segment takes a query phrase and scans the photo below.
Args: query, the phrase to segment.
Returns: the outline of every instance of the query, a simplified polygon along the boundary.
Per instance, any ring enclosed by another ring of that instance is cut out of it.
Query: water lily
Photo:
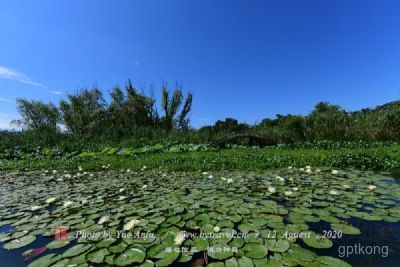
[[[40,209],[41,207],[42,206],[35,205],[31,207],[31,211],[35,211]]]
[[[368,188],[371,192],[372,191],[376,189],[376,186],[374,185],[369,185]]]
[[[66,200],[68,201],[64,201],[63,207],[67,207],[73,204],[73,201]]]
[[[109,216],[103,216],[99,219],[98,224],[100,225],[108,221],[109,220]]]
[[[277,191],[276,190],[274,187],[268,187],[267,191],[268,189],[268,193],[269,191],[272,195],[273,194]]]
[[[221,180],[226,181],[227,179],[225,177],[221,177]]]
[[[142,189],[146,189],[147,187],[147,185],[143,185],[142,188]]]
[[[312,173],[312,170],[310,169],[306,169],[305,172],[308,173]]]
[[[119,191],[120,193],[126,190],[124,189],[126,188],[120,188]]]
[[[131,169],[128,168],[127,171],[127,173],[131,172]]]
[[[280,176],[276,176],[276,177],[280,182],[284,182],[286,180],[284,178]]]
[[[298,191],[298,187],[293,187],[293,189],[292,187],[293,191]]]
[[[299,168],[300,171],[304,171],[304,168]]]
[[[332,195],[338,195],[339,193],[339,192],[335,190],[331,190],[328,192]]]
[[[186,233],[183,231],[179,232],[178,232],[174,240],[175,241],[175,245],[181,245],[185,240]]]
[[[209,173],[207,172],[202,172],[203,175],[207,175]]]
[[[56,197],[52,197],[47,199],[46,198],[46,203],[49,204],[55,201],[56,199]]]
[[[343,184],[343,188],[347,189],[351,187],[350,186],[346,184]]]
[[[291,166],[289,166],[288,169],[290,170],[294,167]]]
[[[332,170],[332,172],[331,173],[335,175],[339,173],[339,171],[337,170]]]
[[[291,191],[285,191],[284,194],[286,196],[290,196],[294,193]]]
[[[232,178],[228,178],[226,182],[229,183],[233,183],[234,180]]]
[[[125,196],[121,196],[117,199],[119,200],[123,200],[127,197]]]
[[[213,178],[213,175],[209,175],[208,178],[211,179]]]
[[[216,226],[214,228],[214,232],[219,232],[220,231],[220,227]]]
[[[82,171],[83,170],[81,166],[79,166],[78,169],[78,171]]]
[[[133,219],[131,220],[126,223],[125,223],[123,227],[125,231],[129,231],[130,230],[141,222],[139,221],[141,220]]]

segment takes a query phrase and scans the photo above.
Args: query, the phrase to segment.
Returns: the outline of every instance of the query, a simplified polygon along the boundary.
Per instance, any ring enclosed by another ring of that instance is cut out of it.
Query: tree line
[[[267,118],[256,124],[241,123],[233,118],[218,120],[214,124],[195,129],[190,126],[190,119],[189,115],[193,104],[193,95],[189,92],[185,97],[182,87],[177,84],[172,91],[165,84],[161,88],[161,95],[159,108],[153,93],[147,94],[136,89],[129,80],[124,88],[114,87],[109,94],[109,102],[105,100],[102,91],[96,87],[89,89],[82,89],[68,95],[57,104],[23,99],[17,99],[17,107],[22,119],[12,122],[22,127],[24,133],[36,133],[33,139],[40,139],[42,143],[50,142],[55,143],[65,136],[74,137],[80,140],[88,140],[99,143],[109,143],[118,144],[127,140],[131,140],[130,144],[162,142],[168,140],[184,143],[190,142],[195,143],[214,142],[231,134],[252,133],[266,137],[273,144],[285,143],[308,142],[324,140],[341,141],[395,141],[400,142],[400,101],[393,102],[374,108],[368,108],[353,112],[349,112],[337,105],[332,105],[326,102],[317,103],[313,110],[308,114],[304,116],[290,114],[286,115],[277,114],[275,118]],[[248,139],[234,141],[240,144],[248,145]]]

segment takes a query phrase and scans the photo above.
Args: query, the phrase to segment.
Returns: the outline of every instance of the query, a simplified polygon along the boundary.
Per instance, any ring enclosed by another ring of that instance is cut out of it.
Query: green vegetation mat
[[[400,208],[396,203],[400,198],[400,186],[385,173],[375,173],[367,171],[341,170],[306,166],[302,168],[286,168],[272,171],[252,172],[166,172],[143,169],[139,172],[106,170],[97,172],[89,172],[84,169],[73,172],[54,171],[50,172],[0,172],[0,225],[11,225],[13,230],[0,236],[4,249],[13,250],[33,244],[39,237],[46,240],[44,244],[50,252],[30,261],[28,266],[86,266],[91,263],[109,266],[176,266],[180,263],[202,261],[212,266],[351,266],[341,259],[322,255],[318,252],[331,248],[335,238],[322,232],[317,232],[309,227],[312,223],[323,222],[330,226],[325,230],[332,234],[349,236],[362,234],[362,230],[348,222],[352,218],[367,221],[400,222]],[[53,241],[59,226],[67,227],[69,235],[63,240]],[[236,155],[239,151],[229,151]],[[23,254],[29,255],[31,250]]]

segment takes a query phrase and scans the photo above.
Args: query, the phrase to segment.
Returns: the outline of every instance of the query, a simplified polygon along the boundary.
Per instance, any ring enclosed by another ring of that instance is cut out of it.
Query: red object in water
[[[25,255],[25,261],[28,261],[33,258],[45,252],[46,250],[46,248],[44,247],[38,247],[40,248],[36,248],[32,250],[29,254]]]
[[[62,227],[56,227],[55,230],[55,240],[59,240],[63,241],[68,239],[68,229],[66,227],[60,226]]]

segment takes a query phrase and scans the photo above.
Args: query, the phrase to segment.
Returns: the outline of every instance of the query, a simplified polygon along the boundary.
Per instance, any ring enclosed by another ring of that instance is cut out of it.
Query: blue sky
[[[318,101],[327,101],[350,110],[373,106],[400,99],[400,2],[396,0],[374,1],[330,0],[222,1],[216,0],[122,1],[86,0],[42,1],[2,0],[0,6],[0,128],[8,128],[10,120],[19,116],[15,108],[16,97],[57,102],[69,92],[96,84],[106,93],[116,84],[123,85],[129,77],[140,88],[154,84],[158,95],[160,83],[165,82],[172,86],[178,81],[185,89],[194,92],[194,104],[191,116],[193,126],[205,125],[226,117],[234,117],[241,121],[253,123],[276,114],[307,114]]]

